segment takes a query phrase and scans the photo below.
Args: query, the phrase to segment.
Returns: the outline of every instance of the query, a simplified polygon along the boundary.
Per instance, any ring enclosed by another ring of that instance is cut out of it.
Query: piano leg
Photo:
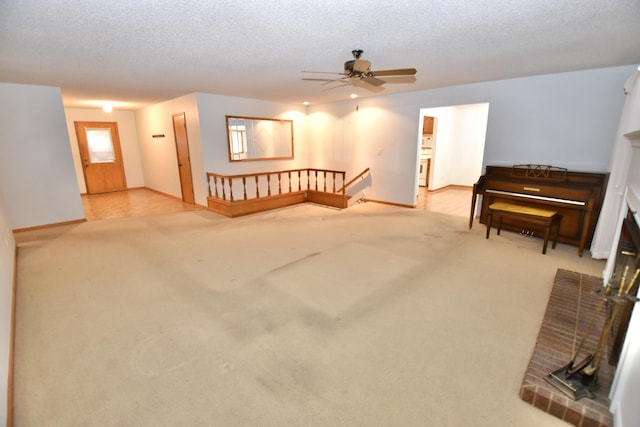
[[[543,243],[543,247],[542,254],[546,254],[547,246],[550,235],[551,224],[548,224],[545,228],[545,234]],[[555,240],[552,245],[555,250]]]
[[[474,217],[476,205],[477,195],[474,187],[473,195],[472,193],[472,199],[470,215],[469,222],[469,229],[471,229],[473,224]]]
[[[580,242],[578,249],[578,254],[581,258],[582,257],[585,245],[586,245],[587,236],[589,232],[589,226],[591,219],[591,211],[586,211],[582,223],[582,232]]]
[[[552,249],[555,249],[556,247],[557,242],[559,234],[559,232],[561,217],[558,217],[558,219],[555,223],[555,231],[554,238],[552,244]]]

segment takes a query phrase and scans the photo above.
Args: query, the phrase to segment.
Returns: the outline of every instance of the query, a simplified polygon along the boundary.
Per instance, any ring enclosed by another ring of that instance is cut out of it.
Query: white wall
[[[312,148],[310,162],[312,167],[345,170],[347,174],[347,180],[355,176],[367,167],[371,168],[372,186],[367,191],[367,198],[372,199],[414,205],[415,201],[413,194],[417,187],[416,170],[418,160],[417,151],[419,108],[396,103],[397,98],[391,96],[360,99],[357,112],[356,102],[352,101],[309,107],[309,123],[308,146]]]
[[[70,136],[70,146],[72,152],[78,186],[82,194],[86,193],[86,185],[83,174],[83,169],[79,151],[74,123],[76,121],[116,122],[118,127],[118,131],[122,153],[127,186],[129,188],[144,187],[144,182],[138,144],[135,116],[135,112],[131,111],[117,110],[107,113],[100,109],[65,108],[65,112],[68,132]]]
[[[202,141],[203,171],[230,175],[237,174],[303,168],[310,167],[308,155],[309,151],[307,141],[306,107],[296,105],[244,98],[197,93],[197,97],[200,120],[200,128]],[[225,115],[284,119],[293,120],[294,140],[294,159],[236,162],[229,161]]]
[[[15,273],[14,269],[15,261],[15,242],[10,224],[4,208],[5,203],[0,189],[0,426],[5,426],[7,417],[7,405],[8,381],[10,353],[11,323],[11,312],[13,296],[13,280]]]
[[[5,208],[12,229],[17,229],[82,219],[84,215],[72,158],[60,89],[52,87],[0,83],[0,190],[4,196]]]
[[[451,156],[452,162],[456,164],[457,168],[452,168],[451,184],[455,185],[472,186],[477,180],[479,175],[483,172],[482,168],[485,148],[488,117],[489,104],[459,105],[454,110],[456,118],[455,122],[459,124],[455,129],[455,138],[454,151]]]
[[[202,161],[199,115],[197,107],[196,94],[191,94],[136,111],[137,134],[145,186],[155,190],[182,199],[172,115],[181,113],[185,113],[195,199],[196,204],[206,206],[206,189]],[[152,135],[164,134],[164,138],[153,138]]]
[[[490,103],[483,165],[510,165],[524,163],[548,164],[580,171],[606,172],[623,102],[623,85],[634,66],[610,68],[530,77],[465,85],[360,99],[358,112],[353,101],[309,107],[310,120],[309,145],[313,150],[311,157],[353,174],[367,166],[371,167],[372,186],[368,193],[368,198],[402,204],[415,205],[415,165],[417,165],[416,132],[420,119],[420,108],[485,103]]]
[[[288,104],[243,98],[197,93],[202,145],[202,168],[201,173],[204,178],[207,172],[229,175],[294,169],[310,167],[308,154],[306,116],[306,107]],[[294,159],[265,160],[234,162],[229,161],[226,124],[226,115],[265,118],[287,119],[293,121]],[[234,191],[235,195],[242,194],[242,187],[235,187]],[[263,193],[267,182],[261,181],[260,186]],[[208,193],[206,181],[203,189]],[[276,185],[275,180],[271,185]],[[253,184],[249,183],[248,188]],[[272,191],[277,189],[272,187]]]

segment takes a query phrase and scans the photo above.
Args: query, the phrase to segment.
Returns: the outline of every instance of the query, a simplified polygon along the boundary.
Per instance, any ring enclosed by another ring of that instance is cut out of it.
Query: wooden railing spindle
[[[246,177],[243,176],[242,178],[243,186],[243,190],[244,200],[247,200],[246,183]]]
[[[259,189],[259,176],[257,175],[255,175],[256,193],[256,198],[260,198]]]

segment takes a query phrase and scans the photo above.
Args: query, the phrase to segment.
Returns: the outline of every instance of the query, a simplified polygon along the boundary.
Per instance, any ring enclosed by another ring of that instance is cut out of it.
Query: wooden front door
[[[172,115],[179,172],[182,196],[183,201],[188,203],[195,204],[192,176],[190,161],[189,149],[186,124],[185,113],[180,113]]]
[[[88,194],[94,194],[126,190],[126,181],[118,132],[117,123],[113,122],[83,122],[74,122],[83,169],[83,173]]]

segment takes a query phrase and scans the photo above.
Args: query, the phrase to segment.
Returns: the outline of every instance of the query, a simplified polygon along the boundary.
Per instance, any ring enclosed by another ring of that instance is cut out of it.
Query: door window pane
[[[115,162],[115,154],[111,136],[111,131],[109,128],[103,129],[96,128],[90,129],[86,128],[85,130],[90,160],[91,163],[106,163]]]

